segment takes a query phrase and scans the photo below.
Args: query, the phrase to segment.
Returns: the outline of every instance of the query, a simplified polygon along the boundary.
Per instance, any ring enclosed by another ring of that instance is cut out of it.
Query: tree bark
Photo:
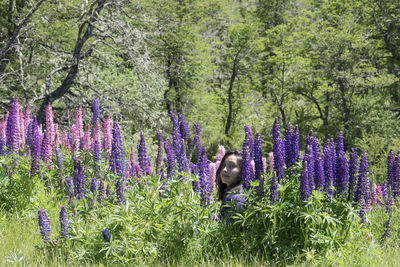
[[[81,51],[87,40],[92,36],[94,27],[94,23],[98,20],[98,16],[104,7],[106,0],[100,0],[93,3],[89,11],[90,15],[89,19],[84,22],[79,28],[78,37],[77,41],[75,45],[73,56],[71,65],[70,65],[68,74],[61,84],[56,90],[49,94],[45,96],[44,100],[41,105],[38,112],[37,119],[39,124],[44,123],[45,119],[45,110],[47,105],[64,96],[69,90],[74,81],[79,70],[79,63],[81,58],[82,60]],[[97,5],[94,11],[92,11],[93,7],[97,4]],[[87,27],[83,34],[82,33],[86,25]],[[90,55],[91,51],[89,51],[87,55]]]

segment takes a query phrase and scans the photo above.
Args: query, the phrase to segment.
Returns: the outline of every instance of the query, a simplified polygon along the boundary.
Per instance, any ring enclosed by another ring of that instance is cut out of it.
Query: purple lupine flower
[[[301,199],[303,202],[308,201],[309,197],[310,197],[309,180],[309,179],[308,160],[305,158],[309,157],[309,154],[306,154],[303,159],[303,166],[300,178],[300,189]]]
[[[262,151],[262,149],[261,137],[260,133],[257,133],[255,138],[253,148],[254,146],[254,155],[255,171],[254,178],[255,180],[259,180],[263,171]]]
[[[38,214],[38,223],[42,237],[42,238],[44,242],[45,243],[49,241],[50,241],[50,223],[49,219],[45,210],[41,209],[39,209]]]
[[[68,138],[69,144],[69,146],[72,150],[73,144],[73,138],[72,134],[68,132],[67,136]]]
[[[108,183],[106,190],[106,195],[108,199],[111,195],[110,188],[109,184]]]
[[[168,139],[167,138],[164,142],[164,146],[167,158],[166,159],[167,174],[167,178],[168,180],[172,178],[175,174],[175,161],[173,151],[170,143]]]
[[[197,175],[198,173],[198,166],[196,164],[192,163],[191,166],[190,173],[193,175]],[[198,180],[194,180],[193,182],[192,180],[192,185],[194,193],[195,192],[199,192],[199,182]]]
[[[273,141],[273,149],[274,169],[277,173],[278,181],[280,184],[283,180],[284,176],[284,145],[282,140],[280,137],[280,126],[278,118],[275,118],[275,122],[274,122],[272,131]]]
[[[354,198],[354,193],[356,182],[356,177],[358,169],[357,170],[358,162],[358,157],[357,148],[352,148],[350,153],[349,172],[349,183],[348,196],[348,200],[350,200]]]
[[[140,137],[138,143],[138,157],[139,165],[143,174],[150,174],[150,162],[149,158],[147,154],[147,150],[143,132],[141,132]]]
[[[305,154],[309,154],[309,157],[307,157],[308,163],[307,165],[309,174],[310,175],[309,179],[310,181],[310,185],[309,189],[311,192],[314,188],[314,175],[315,159],[315,155],[314,148],[318,147],[315,144],[316,140],[314,137],[313,132],[311,129],[305,141],[306,145],[305,150]]]
[[[188,166],[188,162],[186,158],[185,147],[182,143],[180,150],[180,159],[178,163],[178,170],[181,174],[183,171],[187,172],[189,168]]]
[[[93,150],[94,169],[94,172],[96,176],[99,176],[100,174],[100,164],[99,164],[101,157],[100,155],[101,151],[101,145],[99,141],[97,140],[95,140]]]
[[[348,160],[347,159],[344,151],[340,152],[336,161],[336,183],[337,185],[336,190],[336,194],[337,196],[341,196],[345,194],[347,190],[348,187],[349,177]]]
[[[110,162],[111,171],[120,177],[125,177],[126,173],[125,166],[124,155],[121,137],[120,131],[118,123],[115,120],[113,123],[112,135],[113,139],[112,140],[112,144]]]
[[[86,197],[85,183],[85,179],[84,170],[82,164],[82,162],[75,157],[74,158],[74,178],[75,196],[79,199]]]
[[[60,213],[59,212],[60,228],[60,234],[61,238],[66,238],[68,234],[68,223],[66,210],[65,206],[61,206]]]
[[[242,157],[242,161],[241,176],[243,188],[247,190],[251,188],[250,182],[253,180],[253,175],[251,163],[251,148],[250,144],[253,141],[249,138],[252,138],[250,129],[248,125],[246,123],[245,130],[245,138],[243,142]]]
[[[123,180],[122,178],[118,178],[115,186],[116,188],[116,193],[117,201],[119,204],[123,203],[124,199],[124,191]]]
[[[201,151],[202,146],[201,145],[200,139],[198,135],[196,135],[194,139],[194,140],[196,147],[196,155],[195,162],[198,163],[200,161]]]
[[[104,198],[105,189],[104,187],[104,183],[103,179],[100,179],[99,192],[98,190],[97,201],[100,203],[98,204],[102,204],[102,202]]]
[[[315,188],[320,190],[323,191],[325,186],[325,181],[324,166],[324,162],[323,155],[320,153],[318,153],[318,155],[315,161],[314,177],[315,183]]]
[[[366,183],[368,167],[366,152],[363,152],[361,155],[359,171],[358,172],[357,185],[355,193],[354,200],[357,203],[361,206],[363,202],[365,206],[365,195]]]
[[[392,221],[391,223],[392,217],[392,213],[390,213],[389,217],[385,224],[385,228],[384,232],[381,237],[381,243],[384,243],[386,239],[390,237],[390,232],[392,225]]]
[[[186,141],[189,140],[190,136],[190,131],[188,126],[186,122],[182,113],[178,112],[179,123],[179,127],[182,139]]]
[[[297,159],[296,150],[296,146],[295,141],[296,143],[296,138],[294,130],[291,124],[289,126],[286,132],[285,141],[285,163],[287,168],[289,168],[294,165]]]
[[[299,129],[298,125],[296,125],[295,130],[293,141],[293,145],[292,150],[293,148],[295,161],[296,163],[299,159]]]
[[[395,159],[394,153],[392,149],[391,148],[388,154],[387,161],[387,184],[389,188],[393,188],[394,174],[394,157]]]
[[[340,131],[337,136],[336,138],[335,149],[335,170],[334,168],[335,176],[335,182],[337,179],[337,173],[339,167],[340,169],[340,166],[338,166],[339,156],[341,152],[345,152],[344,148],[344,144],[343,137],[344,139],[343,133],[344,132]],[[337,187],[336,185],[335,183],[335,187]]]
[[[36,118],[33,118],[32,125],[32,137],[31,156],[32,160],[31,165],[31,175],[33,175],[37,174],[39,170],[40,156],[40,138],[37,121]]]
[[[273,204],[277,203],[279,199],[278,194],[278,185],[279,187],[278,179],[276,173],[277,172],[273,172],[273,175],[271,180],[270,189],[270,198],[271,204]]]
[[[7,150],[6,145],[6,135],[4,129],[6,126],[4,124],[4,120],[3,118],[0,122],[0,156],[6,155]],[[29,135],[31,134],[29,133],[28,133]]]
[[[169,112],[173,124],[172,133],[172,143],[176,159],[177,159],[178,163],[179,161],[180,147],[182,142],[182,138],[179,129],[179,124],[177,119],[173,111],[171,109]]]
[[[66,179],[66,188],[67,194],[69,198],[69,203],[68,203],[69,205],[73,202],[75,198],[74,191],[74,187],[73,183],[72,178],[68,177]]]
[[[110,234],[108,229],[102,229],[102,233],[103,237],[106,242],[110,242]]]
[[[324,168],[325,182],[325,186],[324,191],[330,196],[332,196],[332,186],[334,179],[334,160],[335,162],[334,153],[334,144],[332,139],[328,139],[325,143],[323,148],[324,156]]]
[[[58,175],[60,182],[63,179],[64,175],[63,176],[64,165],[64,161],[63,156],[61,152],[60,148],[57,148],[55,152],[56,156],[56,160],[57,166]]]
[[[98,99],[94,99],[92,103],[92,109],[93,113],[92,122],[92,133],[93,135],[93,130],[96,124],[96,123],[100,121],[100,110],[99,103]]]
[[[95,194],[98,188],[98,182],[96,178],[92,178],[91,182],[90,191],[94,194]]]
[[[382,185],[382,196],[384,203],[387,203],[388,199],[388,187],[386,181],[384,181]]]
[[[195,137],[196,135],[199,136],[201,135],[201,130],[200,125],[196,122],[194,122],[194,130],[193,130]]]
[[[393,197],[397,197],[400,196],[400,156],[398,152],[394,159],[393,169],[392,184],[392,193]]]
[[[50,160],[49,155],[49,147],[50,145],[47,130],[44,135],[44,137],[42,141],[41,147],[41,151],[40,155],[42,160],[43,160],[46,165],[48,164]]]
[[[18,117],[19,110],[19,106],[18,102],[19,101],[14,98],[12,98],[9,108],[6,127],[6,145],[9,152],[16,154],[18,151],[18,130],[19,120],[18,122],[19,116]]]
[[[208,206],[210,204],[211,196],[211,186],[209,182],[209,169],[207,165],[207,157],[206,152],[204,147],[203,146],[200,160],[198,164],[198,168],[200,187],[200,191],[201,203],[200,203],[202,207]]]
[[[159,175],[159,173],[161,166],[163,154],[162,151],[162,134],[160,130],[156,132],[156,135],[158,143],[158,149],[156,159],[156,175]]]

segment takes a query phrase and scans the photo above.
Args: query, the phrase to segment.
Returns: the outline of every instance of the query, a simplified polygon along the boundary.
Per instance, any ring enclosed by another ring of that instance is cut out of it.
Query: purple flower
[[[162,150],[162,135],[161,131],[157,131],[156,135],[158,143],[158,149],[156,159],[156,175],[158,175],[161,167],[162,159],[163,155]]]
[[[328,139],[325,143],[323,148],[324,156],[324,166],[325,186],[324,191],[330,196],[332,196],[332,186],[334,179],[334,164],[335,160],[334,155],[334,144],[333,139]]]
[[[201,130],[200,125],[196,122],[194,122],[194,130],[193,130],[195,137],[196,135],[199,136],[201,135]]]
[[[102,229],[102,233],[103,237],[106,242],[110,242],[110,234],[108,229]]]
[[[388,154],[387,161],[387,184],[389,188],[393,188],[394,174],[394,153],[392,149],[391,148]]]
[[[336,161],[336,186],[337,184],[336,190],[336,194],[337,196],[341,196],[345,194],[347,190],[349,180],[349,176],[348,161],[347,159],[344,151],[343,151],[339,153],[339,154]]]
[[[50,144],[48,138],[48,132],[45,132],[44,137],[42,141],[41,147],[41,151],[40,155],[42,160],[44,161],[46,165],[48,164],[50,159],[49,157],[49,153],[50,147],[49,149]]]
[[[286,132],[285,141],[285,163],[287,168],[289,168],[294,165],[298,158],[298,137],[295,132],[291,124],[289,126]],[[298,135],[298,126],[297,129],[297,133]],[[297,152],[296,150],[297,147]]]
[[[104,183],[103,179],[100,179],[99,191],[97,196],[97,200],[101,205],[102,203],[102,202],[104,198],[105,189],[104,187]]]
[[[116,188],[116,193],[117,201],[119,204],[123,203],[124,199],[123,180],[122,178],[118,178],[115,186]]]
[[[98,182],[96,178],[92,178],[91,182],[90,191],[94,194],[95,194],[98,188]]]
[[[201,153],[201,148],[202,148],[200,140],[199,135],[196,135],[194,139],[194,140],[196,147],[196,155],[195,162],[198,163],[200,159]]]
[[[246,124],[244,130],[245,128],[245,138],[243,142],[242,157],[242,163],[241,174],[242,184],[244,189],[250,189],[251,187],[250,183],[253,179],[253,173],[251,163],[252,158],[251,157],[252,143],[253,143],[251,131],[248,125]]]
[[[68,223],[66,210],[65,206],[61,206],[60,213],[59,212],[60,228],[60,234],[61,238],[66,238],[68,234]]]
[[[324,162],[323,155],[320,153],[318,153],[318,155],[315,161],[314,177],[315,183],[315,188],[320,190],[322,191],[324,190],[325,182],[324,166]]]
[[[190,137],[190,131],[188,126],[186,122],[182,113],[178,112],[179,122],[180,122],[179,126],[180,132],[181,135],[183,140],[187,141]]]
[[[75,157],[74,158],[74,180],[75,192],[75,196],[79,199],[86,197],[85,182],[85,178],[82,162]]]
[[[397,197],[400,196],[400,156],[398,152],[394,159],[393,171],[392,182],[392,191],[393,197]]]
[[[50,241],[50,222],[46,212],[42,209],[39,209],[38,214],[38,223],[42,237],[42,238],[44,242],[45,243],[49,241]]]
[[[277,174],[279,184],[283,181],[284,177],[284,148],[284,143],[280,136],[280,126],[278,118],[275,118],[275,122],[274,122],[272,131],[273,141],[273,151],[274,165],[274,169]]]
[[[120,131],[118,123],[115,120],[113,123],[112,135],[113,139],[112,140],[112,144],[110,162],[111,171],[120,177],[125,177],[126,174],[123,149]]]
[[[34,118],[32,122],[32,137],[31,156],[32,160],[31,167],[31,175],[33,175],[37,174],[39,170],[40,156],[40,138],[38,126],[36,118]]]
[[[164,146],[167,158],[166,160],[167,174],[167,180],[172,179],[172,178],[175,174],[175,161],[173,151],[170,143],[168,139],[166,139],[164,143]]]
[[[12,98],[9,108],[6,127],[6,145],[7,147],[9,152],[16,154],[18,151],[18,131],[19,119],[18,121],[19,115],[19,106],[18,101],[14,98]]]
[[[99,103],[98,99],[94,99],[92,103],[93,118],[92,119],[92,132],[93,134],[93,130],[97,122],[100,121],[100,110]]]
[[[381,243],[383,243],[386,239],[390,237],[390,232],[392,225],[391,218],[392,220],[392,213],[390,213],[389,217],[385,224],[385,229],[383,235],[381,237]]]
[[[358,157],[357,148],[352,148],[350,153],[349,172],[349,183],[348,196],[348,200],[352,200],[354,197],[354,193],[356,182],[356,177],[358,169],[357,170],[358,162]]]
[[[277,172],[273,172],[273,175],[271,180],[270,189],[270,198],[271,204],[273,204],[277,203],[279,199],[278,196],[278,179],[276,173]]]
[[[300,181],[300,189],[301,199],[303,202],[308,201],[311,191],[309,185],[309,180],[310,176],[308,168],[308,157],[310,157],[310,154],[306,154],[303,159],[303,167],[301,172]]]
[[[259,180],[263,171],[262,152],[262,142],[260,133],[257,133],[255,138],[253,148],[254,146],[254,155],[255,171],[254,178],[255,180]]]
[[[95,140],[93,150],[94,169],[94,172],[96,176],[99,176],[100,174],[100,167],[99,163],[101,158],[100,154],[101,152],[101,145],[99,141],[97,140]]]
[[[147,150],[143,132],[141,132],[139,141],[138,142],[138,157],[139,165],[143,174],[150,174],[150,162],[149,158],[147,154]]]
[[[206,153],[205,148],[202,148],[202,151],[200,160],[198,164],[198,172],[199,176],[200,188],[201,206],[204,207],[209,205],[210,204],[211,196],[211,186],[209,178],[209,169],[207,163],[207,157]]]
[[[72,179],[73,178],[67,177],[66,182],[66,186],[67,194],[69,197],[69,204],[70,204],[74,201],[75,197],[74,192],[74,187]]]

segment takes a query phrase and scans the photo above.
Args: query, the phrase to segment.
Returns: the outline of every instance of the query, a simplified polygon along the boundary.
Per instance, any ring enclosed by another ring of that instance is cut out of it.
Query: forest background
[[[299,126],[301,133],[307,133],[310,129],[321,141],[333,137],[340,131],[344,131],[346,151],[355,146],[368,152],[371,180],[381,182],[386,174],[386,155],[390,147],[399,147],[400,81],[400,2],[389,0],[291,0],[228,1],[224,0],[180,1],[164,0],[117,1],[113,0],[38,0],[0,0],[0,114],[5,114],[12,97],[17,97],[22,106],[28,104],[40,123],[44,121],[44,109],[47,103],[52,103],[55,120],[61,128],[72,123],[76,105],[81,104],[84,110],[84,121],[90,121],[92,100],[98,97],[101,107],[101,118],[108,114],[118,121],[125,132],[125,139],[137,140],[140,131],[144,131],[146,136],[155,140],[155,130],[161,129],[170,133],[168,110],[183,113],[189,125],[196,121],[202,126],[202,142],[211,158],[215,156],[218,146],[240,147],[243,139],[243,125],[248,123],[254,132],[260,132],[263,137],[263,151],[272,151],[271,127],[275,117],[279,117],[283,130],[290,124]],[[300,144],[302,148],[306,134],[301,134]]]

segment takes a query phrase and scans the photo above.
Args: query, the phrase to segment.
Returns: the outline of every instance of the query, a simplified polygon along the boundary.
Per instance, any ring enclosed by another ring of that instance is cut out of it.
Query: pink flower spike
[[[223,145],[220,145],[218,149],[218,153],[216,159],[216,161],[221,161],[223,157],[225,154],[225,149]]]
[[[215,184],[216,172],[216,164],[214,163],[210,163],[209,166],[209,176],[211,188],[214,188]]]
[[[68,132],[66,126],[63,130],[62,135],[62,145],[64,148],[65,149],[71,149],[68,137]]]
[[[267,164],[267,160],[264,156],[262,159],[263,167],[262,166],[263,173],[266,173]]]
[[[274,169],[274,159],[273,152],[270,152],[269,155],[269,162],[270,170],[273,171]]]

